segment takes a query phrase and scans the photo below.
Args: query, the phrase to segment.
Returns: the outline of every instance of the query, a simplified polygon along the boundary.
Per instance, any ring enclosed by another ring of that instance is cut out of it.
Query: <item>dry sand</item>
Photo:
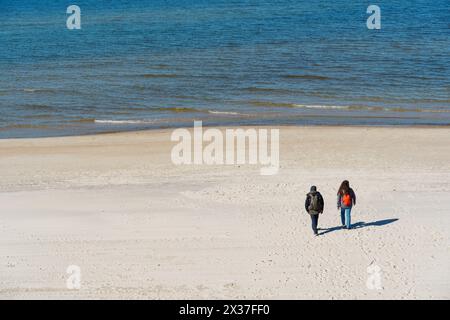
[[[109,134],[91,136],[10,140],[0,140],[0,298],[59,298],[68,299],[91,298],[162,298],[331,299],[450,298],[450,253],[449,249],[450,207],[450,128],[286,127],[282,127],[280,133],[280,171],[274,176],[260,176],[258,166],[174,166],[170,159],[170,130]],[[335,196],[337,187],[343,179],[349,179],[359,199],[352,215],[357,228],[341,231]],[[325,198],[326,208],[319,222],[322,235],[314,238],[310,226],[310,218],[304,211],[304,198],[311,184],[316,184]],[[67,268],[70,264],[81,267],[81,288],[77,290],[66,289]],[[380,267],[381,290],[369,289],[366,284],[369,277],[368,269],[370,265]]]

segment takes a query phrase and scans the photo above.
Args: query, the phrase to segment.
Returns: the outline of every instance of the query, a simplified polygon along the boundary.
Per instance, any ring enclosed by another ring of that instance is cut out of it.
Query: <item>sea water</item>
[[[448,0],[384,1],[375,2],[342,0],[327,1],[249,0],[180,0],[124,1],[81,0],[77,1],[39,0],[22,1],[0,0],[0,138],[66,135],[168,127],[191,126],[194,120],[202,120],[204,125],[288,124],[301,125],[450,125],[450,12]],[[68,7],[74,3],[81,9],[81,30],[69,30],[66,25]],[[379,6],[381,13],[381,30],[367,29],[367,7],[372,4]]]

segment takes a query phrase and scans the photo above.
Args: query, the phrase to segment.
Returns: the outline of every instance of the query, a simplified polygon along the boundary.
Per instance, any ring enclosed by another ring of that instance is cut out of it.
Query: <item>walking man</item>
[[[311,186],[310,190],[311,191],[307,194],[305,202],[305,207],[306,211],[310,214],[312,222],[312,228],[315,236],[319,235],[318,234],[318,224],[319,214],[323,213],[324,207],[324,201],[322,195],[317,190],[316,186]]]

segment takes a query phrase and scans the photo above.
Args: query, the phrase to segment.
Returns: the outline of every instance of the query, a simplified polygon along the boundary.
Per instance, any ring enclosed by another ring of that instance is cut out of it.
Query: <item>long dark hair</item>
[[[337,193],[338,195],[342,195],[347,194],[349,193],[350,189],[349,181],[348,180],[344,180],[341,184]]]

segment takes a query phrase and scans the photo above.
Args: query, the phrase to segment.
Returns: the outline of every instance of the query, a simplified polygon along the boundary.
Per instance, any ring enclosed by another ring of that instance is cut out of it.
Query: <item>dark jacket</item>
[[[309,214],[313,215],[318,214],[323,212],[324,206],[324,202],[323,198],[320,193],[321,192],[315,191],[311,191],[313,192],[309,192],[306,196],[305,205],[305,209]],[[321,209],[317,212],[311,211],[310,213],[309,206],[311,202],[311,195],[315,194],[316,192],[318,195],[319,205]]]
[[[350,206],[344,206],[342,202],[342,195],[339,193],[337,197],[337,207],[340,208],[350,208],[354,205],[356,204],[356,196],[353,190],[353,189],[350,188],[349,191],[350,196],[352,200],[352,205]]]

